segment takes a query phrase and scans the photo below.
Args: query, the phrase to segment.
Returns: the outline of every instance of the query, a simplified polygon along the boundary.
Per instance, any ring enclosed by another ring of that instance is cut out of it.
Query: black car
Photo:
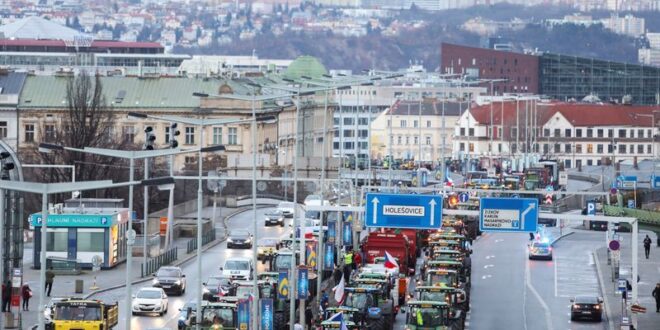
[[[227,242],[227,248],[244,248],[248,249],[252,248],[252,235],[247,230],[243,229],[237,229],[235,230],[231,230],[228,237]]]
[[[177,322],[177,326],[178,330],[182,330],[186,328],[186,324],[185,323],[188,317],[188,313],[193,313],[196,308],[196,303],[193,301],[191,301],[186,303],[183,307],[179,309],[180,312],[179,317]]]
[[[580,319],[590,319],[594,321],[600,322],[602,320],[603,302],[602,298],[591,296],[577,296],[573,299],[571,299],[571,322]]]
[[[231,296],[235,295],[236,285],[232,284],[231,279],[226,277],[220,276],[211,276],[207,281],[203,283],[203,294],[202,299],[207,301],[214,302],[219,301],[219,298],[225,296]]]
[[[265,215],[265,226],[278,225],[281,227],[284,227],[284,214],[279,210],[272,210],[274,211],[267,212]]]
[[[182,271],[181,268],[172,266],[165,266],[160,268],[155,274],[155,278],[153,280],[152,286],[161,288],[167,293],[174,293],[180,295],[184,295],[186,288],[186,280],[185,276]]]

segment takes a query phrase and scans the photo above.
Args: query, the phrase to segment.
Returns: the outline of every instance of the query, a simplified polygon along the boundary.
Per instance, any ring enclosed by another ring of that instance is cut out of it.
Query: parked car
[[[265,226],[278,225],[281,227],[284,227],[284,219],[285,217],[281,210],[275,209],[277,210],[270,211],[265,213]]]
[[[157,271],[153,280],[152,286],[155,287],[162,288],[165,292],[174,293],[178,295],[184,295],[186,288],[186,278],[182,271],[180,267],[168,266],[163,266]]]
[[[591,296],[577,296],[573,299],[571,299],[571,321],[574,321],[578,319],[582,319],[587,318],[599,322],[602,320],[603,305],[603,299],[599,297]]]
[[[227,244],[227,248],[231,249],[236,247],[249,249],[252,248],[252,241],[253,235],[248,231],[244,229],[236,229],[230,231],[228,237]]]
[[[146,287],[141,289],[133,296],[132,315],[143,314],[158,314],[161,316],[167,313],[168,309],[168,298],[165,292],[162,288]]]

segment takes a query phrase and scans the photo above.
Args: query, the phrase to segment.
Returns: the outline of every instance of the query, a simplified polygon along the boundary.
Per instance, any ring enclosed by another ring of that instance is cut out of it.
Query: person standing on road
[[[647,234],[643,242],[645,253],[646,260],[647,259],[649,259],[650,250],[651,244],[652,243],[650,238]]]
[[[657,283],[653,291],[652,290],[652,295],[655,299],[656,305],[656,313],[660,313],[660,283]]]
[[[360,253],[357,249],[353,254],[354,258],[353,263],[354,261],[354,269],[356,269],[362,266],[362,258]]]
[[[12,290],[10,281],[6,281],[8,282],[2,284],[2,312],[10,312],[11,290]]]
[[[32,291],[28,284],[26,282],[21,288],[21,294],[23,301],[22,307],[24,311],[29,311],[29,301],[32,296]]]
[[[45,289],[48,297],[50,297],[51,292],[54,278],[55,276],[54,272],[52,270],[52,266],[48,268],[48,269],[46,272],[46,278]]]
[[[350,276],[353,266],[353,255],[351,250],[349,250],[345,253],[344,258],[344,279],[346,283],[348,283],[350,278]]]

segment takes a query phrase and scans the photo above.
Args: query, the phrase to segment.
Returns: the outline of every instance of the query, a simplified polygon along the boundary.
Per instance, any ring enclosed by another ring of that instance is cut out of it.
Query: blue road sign
[[[627,203],[628,204],[628,208],[635,208],[635,201],[633,199],[629,199]]]
[[[590,216],[595,216],[596,212],[596,203],[593,201],[588,201],[587,204],[587,215]]]
[[[441,227],[442,221],[442,210],[443,200],[442,196],[434,195],[404,194],[392,194],[368,193],[366,196],[365,226],[371,227],[407,228],[416,229],[437,229]]]
[[[623,189],[633,189],[636,187],[637,181],[638,181],[637,176],[626,176],[622,175],[616,178],[618,188]]]
[[[531,198],[480,198],[480,230],[486,232],[490,231],[497,232],[534,232],[537,230],[538,216],[538,200]]]
[[[464,203],[468,202],[469,200],[469,194],[464,192],[460,194],[459,195],[459,202]]]
[[[654,189],[660,189],[660,176],[651,176],[651,181],[653,190]]]

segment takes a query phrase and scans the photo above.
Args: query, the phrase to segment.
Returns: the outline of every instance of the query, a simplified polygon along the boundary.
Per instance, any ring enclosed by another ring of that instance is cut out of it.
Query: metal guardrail
[[[212,230],[202,235],[202,246],[203,246],[215,240],[216,238],[216,230]],[[188,254],[196,250],[197,248],[197,239],[196,237],[188,241],[187,246],[187,252]]]
[[[178,247],[174,247],[157,256],[148,260],[146,264],[144,263],[141,264],[141,277],[146,277],[158,270],[161,266],[169,264],[178,259]]]

